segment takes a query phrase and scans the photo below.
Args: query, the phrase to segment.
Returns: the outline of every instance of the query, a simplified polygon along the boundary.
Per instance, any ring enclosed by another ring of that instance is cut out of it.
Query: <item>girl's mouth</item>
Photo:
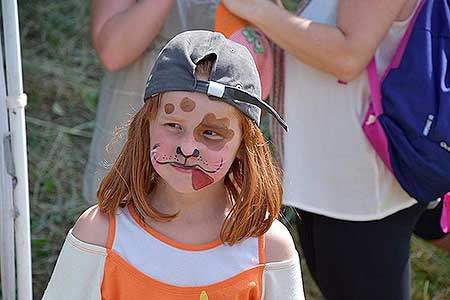
[[[178,171],[184,173],[191,173],[194,168],[195,170],[195,167],[193,166],[186,166],[182,164],[176,163],[170,163],[170,165]]]
[[[208,170],[198,164],[192,165],[186,165],[178,162],[170,161],[161,162],[156,159],[154,159],[158,164],[163,165],[169,164],[177,170],[181,172],[187,173],[192,171],[193,170],[199,170],[205,173],[212,174],[217,173],[223,166],[225,162],[224,163],[223,157],[220,162],[220,165],[214,170]]]
[[[198,190],[211,184],[214,182],[214,179],[210,176],[195,166],[186,166],[182,164],[176,163],[170,163],[170,165],[178,171],[182,173],[191,173],[192,175],[192,186],[194,190]]]

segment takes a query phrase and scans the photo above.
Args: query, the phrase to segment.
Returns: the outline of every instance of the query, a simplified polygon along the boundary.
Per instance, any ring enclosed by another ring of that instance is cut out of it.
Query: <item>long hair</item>
[[[236,157],[225,178],[225,185],[231,209],[226,218],[221,230],[220,237],[223,242],[232,245],[251,236],[259,236],[268,231],[273,221],[278,217],[281,206],[282,192],[281,177],[279,169],[275,164],[269,148],[260,130],[255,123],[239,111],[243,136],[239,151],[240,155]],[[110,170],[101,182],[97,195],[100,210],[105,213],[114,213],[117,208],[132,204],[140,217],[147,216],[157,221],[171,221],[176,215],[162,214],[149,204],[148,199],[156,184],[158,176],[150,161],[150,138],[149,129],[150,121],[155,118],[160,102],[160,96],[156,96],[147,100],[143,107],[136,114],[129,125],[127,139],[117,159]],[[209,76],[214,60],[208,58],[199,63],[196,70],[196,76]]]
[[[269,147],[260,130],[254,122],[242,114],[242,123],[243,137],[241,145],[242,160],[237,157],[231,167],[225,180],[226,188],[233,205],[223,225],[221,232],[221,239],[229,244],[233,244],[246,238],[253,236],[260,236],[268,231],[272,223],[278,216],[281,208],[282,190],[280,170],[275,164]]]

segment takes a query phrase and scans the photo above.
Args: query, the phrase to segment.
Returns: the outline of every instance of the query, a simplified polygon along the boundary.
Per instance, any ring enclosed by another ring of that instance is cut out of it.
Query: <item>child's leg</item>
[[[410,267],[409,254],[410,240],[416,221],[425,209],[423,205],[416,205],[410,208],[403,210],[381,220],[365,222],[344,221],[309,213],[299,210],[300,219],[299,234],[306,233],[301,240],[307,262],[320,289],[327,300],[380,300],[410,300]]]

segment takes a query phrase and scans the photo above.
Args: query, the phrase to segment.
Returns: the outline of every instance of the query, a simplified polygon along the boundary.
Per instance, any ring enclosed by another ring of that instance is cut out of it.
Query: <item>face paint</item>
[[[167,184],[180,193],[190,193],[201,190],[215,184],[223,183],[224,178],[234,160],[241,141],[240,121],[235,109],[224,103],[211,101],[206,95],[186,92],[169,92],[162,95],[160,109],[155,118],[150,122],[151,152],[151,163],[157,173]]]
[[[190,112],[194,110],[196,105],[194,101],[186,97],[186,98],[183,99],[180,104],[180,108],[185,112]]]
[[[203,157],[197,149],[192,153],[187,155],[180,150],[180,147],[173,147],[173,145],[162,143],[157,143],[152,147],[151,156],[151,161],[153,166],[158,173],[159,174],[164,177],[165,170],[161,167],[166,166],[170,166],[171,169],[180,173],[191,174],[190,182],[191,181],[190,186],[195,190],[201,189],[215,182],[217,178],[223,177],[224,158],[220,158],[220,162],[211,163]],[[170,179],[174,178],[173,173],[171,174]],[[178,179],[176,183],[181,183]]]
[[[224,165],[224,161],[222,158],[215,168],[208,168],[209,164],[201,158],[202,157],[197,158],[191,155],[187,157],[181,155],[181,158],[178,154],[171,156],[173,155],[168,155],[164,154],[162,155],[156,154],[159,152],[160,144],[156,144],[151,152],[151,158],[155,160],[155,162],[161,165],[169,164],[178,168],[186,169],[187,170],[191,170],[196,169],[204,173],[214,174],[220,171]]]
[[[192,172],[192,185],[194,189],[195,190],[199,190],[213,183],[214,182],[214,178],[213,178],[207,174],[200,170],[196,169],[195,168]]]
[[[235,133],[232,129],[229,129],[230,122],[228,118],[217,119],[214,113],[207,113],[201,122],[194,130],[194,137],[196,141],[203,144],[211,150],[216,151],[222,150],[225,145],[232,139]],[[211,138],[206,137],[204,133],[209,130],[213,131],[222,137],[217,139]]]
[[[173,104],[169,103],[167,104],[165,104],[164,109],[166,113],[166,114],[170,114],[173,113],[174,109],[175,111],[175,106]]]

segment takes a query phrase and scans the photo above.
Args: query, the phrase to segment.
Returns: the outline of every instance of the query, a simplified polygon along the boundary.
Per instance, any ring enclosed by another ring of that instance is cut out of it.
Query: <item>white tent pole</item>
[[[9,111],[9,115],[13,160],[16,173],[16,185],[13,192],[14,203],[17,213],[15,221],[15,236],[18,300],[32,300],[32,278],[30,224],[28,178],[27,152],[26,143],[25,118],[24,108],[26,105],[26,96],[23,92],[20,42],[18,18],[18,8],[16,0],[2,0],[2,6],[5,49],[5,58],[7,81],[7,104]]]
[[[14,241],[14,218],[13,195],[13,178],[10,174],[14,174],[12,160],[6,101],[6,91],[3,60],[3,52],[1,42],[0,44],[0,221],[0,266],[2,294],[4,300],[14,300],[16,296],[15,258]]]

